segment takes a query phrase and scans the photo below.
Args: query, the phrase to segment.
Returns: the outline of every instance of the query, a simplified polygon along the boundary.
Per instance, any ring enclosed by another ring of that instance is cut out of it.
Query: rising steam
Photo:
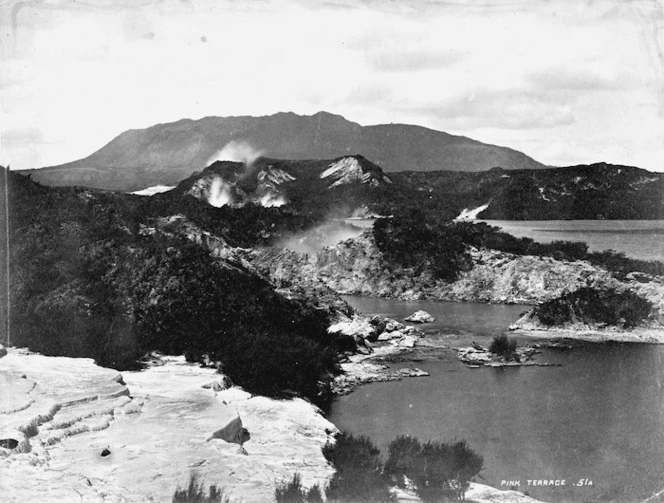
[[[254,162],[263,155],[263,151],[256,149],[247,142],[233,140],[218,151],[209,159],[208,165],[218,161],[225,161],[240,162],[244,164],[244,168],[240,173],[236,172],[234,180],[229,182],[217,175],[210,183],[207,199],[210,205],[217,207],[228,205],[242,206],[251,200],[241,196],[238,192],[234,192],[234,188],[238,180],[242,180],[251,175]],[[287,203],[286,198],[273,189],[273,183],[266,192],[265,188],[258,191],[259,195],[255,193],[251,199],[254,203],[258,203],[265,207],[280,207]],[[286,180],[293,179],[288,173],[284,174]]]
[[[232,204],[233,200],[232,196],[231,187],[220,178],[217,177],[212,180],[208,196],[208,203],[215,207],[220,207]]]
[[[286,204],[286,199],[281,195],[269,192],[260,198],[260,204],[264,207],[280,207]]]
[[[286,237],[276,244],[276,247],[288,248],[301,253],[316,253],[324,248],[328,246],[332,246],[342,241],[357,237],[367,230],[342,221],[334,220],[330,220],[325,223],[315,228],[292,235]]]
[[[210,159],[207,164],[211,164],[217,161],[231,161],[244,163],[246,168],[251,167],[255,160],[263,155],[263,151],[254,148],[248,143],[244,141],[238,141],[232,140],[220,150],[215,153]]]

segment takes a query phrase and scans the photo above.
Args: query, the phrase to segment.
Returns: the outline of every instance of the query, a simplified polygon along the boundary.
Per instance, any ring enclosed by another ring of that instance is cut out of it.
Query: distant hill
[[[245,143],[266,157],[285,159],[328,159],[359,153],[370,159],[387,172],[404,171],[481,171],[496,167],[507,169],[535,169],[545,167],[526,155],[513,149],[487,144],[468,138],[413,125],[393,124],[362,126],[337,115],[321,112],[311,116],[282,113],[261,117],[208,117],[198,120],[185,119],[172,123],[160,124],[144,129],[126,131],[96,152],[83,159],[60,165],[29,171],[36,181],[49,185],[78,185],[104,189],[133,191],[160,184],[173,185],[216,160],[215,155],[230,143],[243,148]]]
[[[481,219],[515,220],[608,219],[664,219],[664,174],[651,172],[634,167],[601,163],[596,164],[534,170],[517,170],[509,171],[498,168],[479,173],[440,172],[434,173],[403,172],[390,174],[395,186],[403,188],[391,200],[385,202],[388,208],[409,205],[408,201],[417,201],[416,206],[438,214],[449,216],[463,209],[478,209],[476,216]]]
[[[372,214],[390,215],[408,210],[418,210],[437,218],[454,218],[463,213],[470,213],[482,219],[515,220],[608,219],[664,219],[664,174],[650,172],[639,168],[602,163],[535,170],[507,170],[496,168],[481,172],[406,172],[386,173],[378,166],[362,156],[356,155],[326,160],[309,160],[299,161],[258,158],[249,169],[242,163],[225,161],[216,163],[184,180],[173,190],[159,196],[165,200],[179,199],[188,194],[216,206],[240,206],[250,203],[263,206],[283,206],[310,215],[339,217]]]

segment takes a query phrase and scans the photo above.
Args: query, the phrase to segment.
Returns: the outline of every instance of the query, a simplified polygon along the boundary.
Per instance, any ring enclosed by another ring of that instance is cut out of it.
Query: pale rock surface
[[[203,386],[219,379],[214,369],[188,364],[180,357],[162,357],[162,365],[138,372],[119,372],[96,366],[91,360],[41,356],[10,348],[9,354],[0,360],[0,438],[14,438],[21,443],[16,449],[0,449],[0,491],[3,501],[170,501],[177,485],[186,486],[190,474],[196,474],[203,483],[221,485],[230,496],[240,498],[247,503],[273,500],[275,484],[301,472],[304,485],[324,484],[332,472],[321,452],[322,446],[333,438],[336,428],[321,416],[317,409],[302,399],[278,401],[252,396],[235,387],[219,392]],[[251,438],[242,446],[225,440],[240,441],[245,427]]]
[[[386,323],[385,331],[388,332],[397,331],[401,331],[405,329],[405,325],[395,320],[391,320]]]
[[[410,335],[406,335],[398,339],[393,339],[389,342],[392,344],[407,348],[411,348],[415,347],[417,340],[415,336]]]
[[[432,315],[427,312],[423,310],[419,310],[414,313],[403,320],[414,323],[431,323],[436,320]]]
[[[374,358],[398,354],[409,351],[402,345],[398,344],[376,347],[375,352],[370,356],[360,354],[356,354],[349,357],[347,362],[342,363],[341,366],[343,373],[335,378],[332,387],[334,394],[344,395],[352,392],[355,387],[372,382],[381,382],[399,380],[406,377],[419,377],[430,376],[427,372],[413,366],[405,367],[399,369],[393,370],[389,366],[371,361]]]
[[[471,482],[469,489],[466,493],[466,500],[473,501],[480,503],[537,503],[541,501],[525,495],[517,491],[501,490],[485,485]]]
[[[175,188],[175,186],[156,185],[154,186],[148,187],[144,189],[132,192],[130,193],[134,195],[145,196],[152,196],[156,194],[163,193],[171,190]]]
[[[338,334],[355,337],[355,338],[360,337],[363,339],[369,339],[376,335],[376,327],[371,324],[369,319],[363,316],[355,315],[351,319],[346,318],[343,320],[328,327],[327,331],[331,334]]]
[[[382,333],[378,336],[378,341],[389,341],[395,339],[401,339],[404,335],[401,331],[397,330],[391,331],[386,331]]]
[[[489,207],[489,203],[475,208],[470,209],[468,208],[463,209],[461,213],[453,220],[457,221],[472,221],[477,219],[478,215]]]
[[[525,495],[517,491],[507,491],[499,490],[489,486],[471,482],[469,489],[465,494],[466,501],[471,501],[477,503],[540,503],[540,501]],[[407,490],[395,487],[390,491],[397,497],[398,503],[421,503],[422,501],[417,495],[414,490]]]

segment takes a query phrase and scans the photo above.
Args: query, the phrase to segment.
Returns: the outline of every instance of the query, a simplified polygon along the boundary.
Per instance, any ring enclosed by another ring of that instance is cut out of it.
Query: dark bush
[[[418,440],[407,437],[399,437],[390,444],[388,461],[385,466],[385,471],[389,474],[396,477],[398,482],[402,482],[404,474],[415,483],[418,495],[425,502],[438,502],[448,500],[463,500],[471,479],[480,472],[483,466],[483,458],[470,449],[464,441],[448,444],[440,442],[428,442],[421,445]]]
[[[307,503],[323,503],[324,501],[323,492],[318,484],[314,484],[307,492]]]
[[[490,352],[500,356],[509,361],[517,358],[516,349],[517,345],[516,341],[505,334],[500,334],[492,337],[489,349]]]
[[[198,482],[195,476],[193,474],[190,478],[188,487],[184,489],[177,488],[174,493],[172,500],[173,503],[234,503],[228,496],[224,495],[223,489],[219,489],[216,485],[210,485],[207,493],[205,492],[204,485]]]
[[[395,478],[396,481],[399,486],[404,486],[404,476],[413,479],[413,470],[417,463],[422,450],[422,446],[418,439],[408,436],[399,436],[390,443],[388,450],[388,458],[384,468],[386,474]]]
[[[409,212],[389,218],[380,219],[374,224],[373,233],[378,248],[382,253],[387,266],[395,270],[409,269],[412,276],[426,274],[448,282],[454,281],[462,271],[469,270],[472,266],[472,262],[466,250],[466,246],[449,222],[441,222],[427,218],[423,212],[413,210]]]
[[[313,486],[308,490],[304,489],[301,483],[301,478],[299,474],[294,474],[292,480],[278,484],[275,490],[275,498],[277,503],[323,503],[323,496],[320,488],[317,484]]]
[[[619,292],[613,289],[605,290],[598,290],[588,287],[584,287],[572,292],[565,293],[561,297],[547,301],[535,307],[533,312],[544,325],[555,326],[577,322],[591,324],[600,324],[630,328],[637,325],[649,317],[653,307],[652,303],[630,291]]]
[[[325,446],[323,453],[336,471],[331,481],[327,494],[327,501],[350,502],[362,501],[367,502],[383,502],[394,501],[389,491],[389,480],[383,473],[379,449],[373,444],[369,438],[362,436],[356,437],[349,434],[342,434],[337,437],[335,444]]]

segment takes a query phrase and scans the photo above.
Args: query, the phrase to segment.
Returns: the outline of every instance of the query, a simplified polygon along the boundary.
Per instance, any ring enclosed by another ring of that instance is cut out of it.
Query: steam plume
[[[230,186],[225,183],[222,179],[217,177],[212,181],[209,192],[208,199],[209,204],[215,207],[220,207],[232,204],[232,195]]]
[[[260,198],[260,204],[264,207],[278,207],[283,206],[287,202],[285,198],[281,195],[269,192],[265,194]]]
[[[233,140],[227,144],[213,155],[208,162],[208,165],[218,161],[231,161],[244,163],[247,168],[251,167],[255,160],[263,155],[263,151],[254,148],[248,143],[244,141],[237,141]]]

